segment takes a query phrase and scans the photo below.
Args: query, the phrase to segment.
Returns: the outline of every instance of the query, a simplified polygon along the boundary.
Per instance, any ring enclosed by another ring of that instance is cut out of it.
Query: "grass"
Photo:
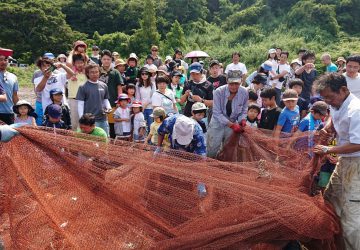
[[[25,68],[13,67],[8,67],[7,70],[12,73],[13,73],[17,76],[19,83],[19,87],[22,88],[29,88],[33,87],[32,78],[34,71],[38,68],[34,65],[31,65]]]

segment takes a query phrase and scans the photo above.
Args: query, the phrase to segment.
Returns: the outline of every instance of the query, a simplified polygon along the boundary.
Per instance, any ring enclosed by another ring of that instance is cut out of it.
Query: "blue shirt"
[[[315,120],[312,114],[313,113],[310,113],[300,121],[298,129],[302,132],[309,131],[313,131],[317,130],[317,129],[321,124],[321,120]]]
[[[200,125],[196,122],[195,123],[193,138],[189,145],[185,146],[180,144],[175,140],[173,142],[172,137],[172,135],[175,123],[177,119],[181,114],[177,114],[177,115],[172,116],[164,120],[158,129],[158,134],[164,136],[165,134],[169,134],[169,139],[171,143],[171,148],[179,150],[183,150],[188,152],[193,153],[204,156],[206,156],[206,150],[205,137],[203,133],[203,131]]]
[[[326,72],[337,72],[338,68],[334,63],[330,63],[332,64],[326,66]]]
[[[293,110],[289,110],[289,109],[285,107],[280,114],[278,120],[277,125],[283,126],[282,127],[282,132],[290,133],[295,131],[293,130],[298,126],[300,119],[299,111],[299,107],[297,105],[296,108]]]
[[[7,101],[5,102],[0,102],[0,113],[7,114],[13,114],[13,104],[14,106],[13,99],[13,94],[18,91],[18,82],[17,77],[13,74],[9,72],[5,71],[6,72],[0,72],[0,84],[3,88],[5,92],[7,97]]]

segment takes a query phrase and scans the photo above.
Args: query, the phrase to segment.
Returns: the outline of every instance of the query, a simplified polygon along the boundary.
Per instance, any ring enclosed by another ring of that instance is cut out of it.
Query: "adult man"
[[[109,95],[109,100],[112,107],[112,111],[108,116],[109,128],[110,136],[111,138],[115,138],[114,122],[113,117],[113,113],[115,110],[116,106],[115,101],[116,101],[118,96],[122,93],[122,87],[124,83],[122,78],[118,70],[114,69],[111,67],[112,59],[112,55],[110,51],[108,50],[104,50],[101,56],[101,61],[102,65],[100,69],[100,76],[99,80],[102,82],[106,83],[108,87]]]
[[[212,60],[209,65],[209,68],[210,76],[206,79],[213,84],[214,90],[218,89],[217,88],[227,84],[225,76],[220,74],[220,64],[218,60]]]
[[[324,139],[330,135],[336,133],[337,137],[337,145],[333,147],[329,147],[321,145],[315,146],[314,152],[321,155],[328,154],[336,154],[340,156],[338,163],[331,179],[329,188],[325,191],[325,196],[333,204],[342,224],[343,235],[347,249],[360,249],[360,152],[360,100],[349,91],[347,85],[345,76],[335,73],[331,73],[320,77],[317,81],[317,89],[326,103],[330,105],[330,113],[332,120],[321,130],[321,134]]]
[[[99,47],[95,45],[92,48],[92,55],[90,56],[90,60],[95,63],[97,64],[101,63],[100,62]]]
[[[352,55],[347,58],[346,63],[346,72],[344,73],[345,79],[346,77],[347,84],[349,91],[353,94],[358,98],[360,98],[360,76],[359,72],[360,68],[360,55]]]
[[[43,112],[45,112],[46,107],[52,103],[50,96],[50,90],[55,88],[59,88],[63,90],[63,93],[65,93],[65,87],[67,80],[74,76],[74,72],[68,67],[64,64],[58,63],[53,64],[49,59],[41,58],[36,63],[38,67],[42,72],[42,75],[34,79],[35,89],[36,92],[41,92],[41,100]],[[67,73],[61,73],[60,71],[54,70],[57,68],[63,68]],[[62,104],[67,104],[66,98],[64,96],[63,99]]]
[[[163,63],[162,64],[162,60],[158,55],[158,50],[159,50],[158,46],[154,45],[151,48],[151,55],[153,59],[153,64],[157,66],[158,67],[160,67]]]
[[[6,99],[2,98],[4,100],[0,104],[0,119],[7,124],[12,124],[14,119],[13,106],[19,99],[17,94],[18,90],[18,82],[17,77],[13,74],[7,71],[8,59],[9,55],[4,51],[0,49],[0,85],[3,89],[6,95]]]
[[[242,82],[245,83],[245,81],[247,73],[247,69],[245,65],[246,64],[240,63],[240,53],[238,52],[234,52],[232,55],[232,63],[228,65],[227,66],[225,70],[225,74],[229,74],[227,73],[231,70],[240,70],[242,75]]]
[[[212,107],[213,99],[213,86],[210,82],[206,80],[205,76],[202,73],[202,67],[200,63],[196,62],[191,64],[189,68],[192,81],[191,79],[184,87],[180,100],[180,104],[186,103],[184,110],[184,115],[190,117],[191,117],[191,109],[192,105],[196,102],[200,102],[204,103],[208,107]]]
[[[230,70],[227,75],[227,80],[228,84],[220,87],[214,91],[213,115],[209,125],[209,128],[207,134],[207,147],[208,151],[207,153],[208,157],[215,158],[221,147],[223,145],[233,132],[239,133],[243,131],[243,128],[246,124],[248,93],[244,87],[240,86],[242,81],[241,70],[234,71]]]
[[[172,149],[175,149],[197,154],[202,156],[206,156],[206,148],[205,137],[202,129],[198,122],[193,119],[180,114],[178,114],[167,118],[163,121],[158,130],[158,145],[157,152],[159,152],[166,134],[169,134],[169,138]]]
[[[326,67],[326,72],[330,73],[333,72],[337,72],[338,68],[334,63],[332,63],[330,54],[328,53],[324,53],[321,57],[322,64],[323,63]]]

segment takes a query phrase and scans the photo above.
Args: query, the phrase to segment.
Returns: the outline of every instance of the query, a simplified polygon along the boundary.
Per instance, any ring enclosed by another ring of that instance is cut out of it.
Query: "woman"
[[[179,113],[181,113],[182,107],[180,103],[180,99],[182,95],[183,88],[180,85],[180,79],[182,75],[180,72],[176,71],[174,71],[171,75],[171,82],[168,86],[169,89],[172,90],[175,97],[176,103],[177,108]]]
[[[339,57],[336,62],[337,68],[338,66],[338,70],[337,72],[342,74],[343,73],[347,72],[346,71],[346,61],[344,57]]]
[[[149,116],[151,115],[153,110],[152,101],[152,97],[156,89],[156,85],[151,82],[150,77],[151,75],[148,69],[149,68],[144,67],[140,69],[138,79],[139,77],[139,80],[136,85],[135,98],[137,100],[141,101],[142,104],[144,117],[147,124],[147,128],[149,129],[152,122],[152,118]]]
[[[213,110],[212,118],[210,122],[207,134],[207,156],[210,157],[215,158],[220,150],[222,145],[224,145],[227,140],[233,132],[238,133],[242,132],[246,124],[248,94],[245,88],[241,86],[242,78],[242,74],[240,70],[229,70],[227,76],[227,85],[224,85],[218,88],[214,91]]]
[[[169,78],[165,76],[166,77],[157,77],[156,80],[157,89],[154,93],[152,97],[152,102],[153,108],[158,107],[163,107],[167,115],[171,113],[178,113],[178,110],[176,106],[176,102],[174,94],[173,94],[172,90],[168,89],[167,87],[170,82]]]

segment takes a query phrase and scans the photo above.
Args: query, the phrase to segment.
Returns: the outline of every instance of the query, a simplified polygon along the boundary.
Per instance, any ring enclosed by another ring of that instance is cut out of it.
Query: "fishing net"
[[[287,139],[275,140],[265,132],[248,128],[243,135],[233,135],[218,157],[223,161],[207,159],[181,151],[165,150],[155,156],[153,147],[122,141],[105,142],[98,138],[62,130],[52,130],[41,128],[19,128],[21,134],[8,143],[2,143],[0,147],[1,170],[0,175],[0,236],[7,249],[195,249],[281,249],[291,240],[299,240],[311,249],[334,249],[338,247],[336,237],[340,232],[339,223],[330,205],[325,202],[321,195],[309,196],[313,173],[318,165],[316,158],[310,159],[308,150],[295,150],[293,141]]]

